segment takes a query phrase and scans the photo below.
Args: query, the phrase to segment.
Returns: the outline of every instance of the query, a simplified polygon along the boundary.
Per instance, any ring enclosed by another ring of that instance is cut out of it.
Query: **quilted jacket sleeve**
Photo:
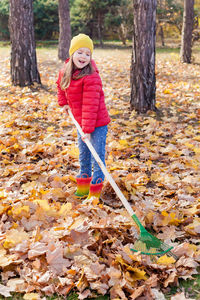
[[[96,72],[92,74],[85,77],[83,85],[83,89],[82,108],[82,129],[84,133],[92,133],[95,129],[99,107],[100,99],[102,88],[102,83],[99,74]]]
[[[60,86],[60,84],[63,72],[61,70],[59,73],[58,79],[56,83],[57,83],[57,92],[58,104],[61,106],[67,105],[68,104],[67,99],[65,93],[66,92],[62,90]]]

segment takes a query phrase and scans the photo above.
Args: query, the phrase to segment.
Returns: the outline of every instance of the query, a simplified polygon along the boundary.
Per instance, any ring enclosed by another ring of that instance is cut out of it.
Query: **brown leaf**
[[[29,251],[28,252],[28,258],[31,259],[32,259],[45,253],[46,253],[46,252],[48,249],[47,245],[45,243],[37,242],[33,244],[32,244]]]
[[[178,275],[176,271],[173,271],[164,282],[164,287],[167,287],[170,283],[174,283],[178,277]]]
[[[198,265],[197,261],[196,263],[195,260],[193,258],[187,257],[182,256],[177,262],[176,264],[176,268],[181,267],[179,266],[184,266],[186,268],[196,268]]]
[[[47,263],[48,263],[51,270],[56,274],[64,274],[64,273],[66,270],[71,264],[69,260],[63,258],[63,247],[62,249],[59,245],[55,245],[57,246],[53,249],[52,250],[50,249],[47,250],[46,255]]]
[[[145,286],[143,285],[135,289],[135,291],[130,295],[130,299],[134,300],[138,298],[138,297],[142,295],[145,290]]]

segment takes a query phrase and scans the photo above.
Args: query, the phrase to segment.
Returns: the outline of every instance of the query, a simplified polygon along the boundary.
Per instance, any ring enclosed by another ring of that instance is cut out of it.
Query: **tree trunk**
[[[194,23],[194,0],[184,0],[184,10],[183,21],[182,34],[181,47],[181,51],[180,55],[181,57],[181,61],[185,63],[191,63],[192,49],[192,35]]]
[[[160,25],[159,35],[160,35],[161,41],[163,48],[165,46],[164,35],[163,27],[164,26]]]
[[[98,38],[100,42],[100,46],[103,47],[102,32],[102,28],[101,30],[102,25],[101,20],[101,13],[98,13],[97,22],[98,37]]]
[[[150,110],[155,110],[155,97],[156,89],[155,66],[155,51],[156,29],[156,0],[133,0],[134,25],[133,28],[133,40],[132,61],[130,78],[131,86],[131,98],[130,105],[131,109],[134,109],[140,113],[144,113]]]
[[[124,24],[120,24],[118,31],[119,33],[119,37],[123,44],[124,45],[126,45],[126,32]]]
[[[33,16],[33,5],[32,0],[10,0],[10,7],[9,26],[11,42],[11,80],[14,85],[18,85],[22,87],[32,85],[34,82],[41,83],[39,73],[37,68],[36,49],[34,33]]]
[[[59,8],[58,6],[59,14],[59,39],[58,54],[58,58],[63,61],[65,61],[69,56],[69,50],[71,38],[71,32],[70,19],[70,15],[69,0],[59,0]]]

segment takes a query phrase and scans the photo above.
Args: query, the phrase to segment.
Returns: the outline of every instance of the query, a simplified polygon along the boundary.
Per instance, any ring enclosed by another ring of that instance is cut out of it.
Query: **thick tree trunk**
[[[192,49],[192,35],[194,23],[194,0],[184,0],[184,10],[183,21],[182,34],[181,47],[181,51],[180,55],[181,57],[181,61],[185,63],[191,63]]]
[[[134,109],[140,113],[144,113],[149,110],[155,110],[155,97],[156,89],[155,66],[155,50],[156,28],[156,7],[157,3],[156,0],[133,0],[134,25],[133,28],[133,49],[132,53],[131,78],[131,98],[130,105],[131,109]]]
[[[59,0],[59,9],[58,7],[59,13],[59,39],[58,54],[58,58],[63,61],[65,61],[69,56],[69,50],[71,38],[71,32],[70,19],[70,15],[69,0]]]
[[[9,26],[11,42],[11,80],[14,85],[18,85],[22,87],[32,85],[34,82],[41,83],[39,73],[37,68],[36,49],[34,33],[33,16],[33,11],[32,0],[10,0],[10,7]]]

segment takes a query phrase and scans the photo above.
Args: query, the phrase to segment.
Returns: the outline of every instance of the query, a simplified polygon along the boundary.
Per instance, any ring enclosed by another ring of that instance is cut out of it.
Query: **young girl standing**
[[[95,63],[92,59],[93,47],[93,43],[89,36],[84,34],[80,34],[72,38],[69,51],[70,58],[66,60],[64,67],[59,73],[59,76],[57,81],[58,93],[58,101],[59,105],[64,107],[65,112],[67,112],[69,106],[75,118],[81,127],[85,135],[83,140],[77,130],[79,153],[80,173],[76,178],[77,186],[77,190],[75,194],[77,197],[90,199],[91,197],[95,197],[99,198],[103,185],[104,175],[84,141],[84,138],[89,138],[93,146],[101,159],[105,163],[105,151],[107,130],[107,126],[110,120],[104,99],[104,92],[103,92],[101,79]]]

